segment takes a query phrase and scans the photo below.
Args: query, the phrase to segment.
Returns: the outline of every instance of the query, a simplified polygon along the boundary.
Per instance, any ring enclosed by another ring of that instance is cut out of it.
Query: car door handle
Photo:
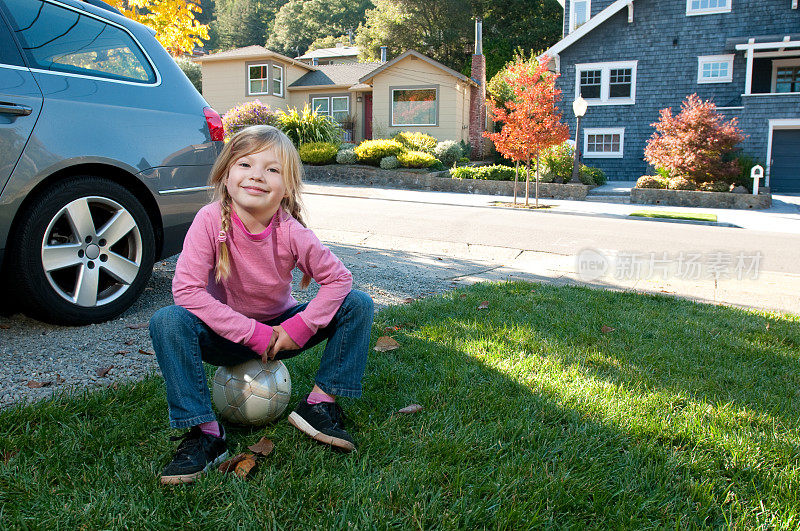
[[[4,102],[0,102],[0,113],[16,115],[25,116],[32,114],[32,108],[24,105],[19,105],[11,103]]]

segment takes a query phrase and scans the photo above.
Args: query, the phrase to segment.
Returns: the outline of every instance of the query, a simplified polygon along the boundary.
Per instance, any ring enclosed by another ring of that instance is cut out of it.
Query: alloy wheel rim
[[[138,275],[142,259],[142,240],[140,230],[130,212],[117,202],[106,197],[86,196],[72,201],[57,212],[50,221],[44,233],[41,248],[41,262],[46,277],[50,285],[61,298],[70,303],[82,307],[94,307],[108,304],[125,293]]]

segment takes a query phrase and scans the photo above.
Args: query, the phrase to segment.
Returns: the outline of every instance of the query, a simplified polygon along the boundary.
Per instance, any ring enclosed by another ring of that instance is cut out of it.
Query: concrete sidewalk
[[[650,220],[656,223],[671,222],[725,226],[759,231],[787,233],[800,235],[800,195],[774,195],[772,208],[760,210],[715,209],[605,202],[596,198],[590,201],[540,199],[538,204],[552,206],[546,211],[561,214],[608,217],[621,219]],[[499,202],[511,202],[513,198],[509,196],[469,194],[367,187],[315,182],[305,182],[306,193],[311,194],[391,200],[411,202],[501,208],[494,205]],[[641,210],[717,214],[717,222],[707,222],[683,220],[669,220],[653,218],[631,217],[631,213]],[[614,181],[593,190],[606,191],[613,195],[629,190],[634,182]],[[524,196],[518,197],[518,202],[524,202]],[[524,182],[519,191],[524,194]],[[529,198],[531,204],[535,199]]]

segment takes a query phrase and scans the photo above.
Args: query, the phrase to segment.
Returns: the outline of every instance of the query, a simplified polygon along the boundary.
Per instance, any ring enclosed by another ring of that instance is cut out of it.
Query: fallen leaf
[[[236,455],[221,463],[218,468],[220,472],[225,473],[232,472],[235,468],[236,465],[246,457],[246,455],[251,455],[249,454],[241,453]]]
[[[26,383],[27,387],[32,388],[41,388],[50,386],[53,383],[50,381],[41,382],[39,381],[31,380]]]
[[[154,352],[151,352],[143,349],[139,349],[138,353],[145,355],[155,355]]]
[[[399,326],[386,326],[388,327],[384,327],[384,332],[388,333],[392,332],[396,332],[400,330],[402,328]]]
[[[151,287],[145,287],[144,290],[147,291],[151,291],[154,289]]]
[[[114,366],[113,365],[103,368],[98,368],[96,371],[96,375],[99,377],[106,377],[110,371]]]
[[[247,448],[256,454],[263,456],[267,456],[273,451],[274,447],[274,443],[270,440],[263,436],[257,443]]]
[[[371,268],[376,268],[379,266],[372,264],[368,266]]]
[[[129,346],[134,344],[135,342],[135,340],[133,339],[129,339],[124,342],[124,344]]]
[[[603,327],[602,325],[601,332],[605,334],[608,333],[609,333],[615,330],[616,329],[605,325]]]
[[[414,302],[414,298],[409,297],[402,300],[402,303],[410,303]]]
[[[477,307],[477,309],[488,309],[489,307],[489,301],[482,301]]]
[[[235,465],[234,474],[241,479],[245,479],[253,470],[257,463],[255,454],[246,454],[244,458]]]
[[[397,411],[400,413],[409,414],[417,413],[423,409],[422,405],[416,404],[411,404]]]
[[[147,323],[137,323],[139,324],[127,325],[126,328],[133,329],[141,329],[148,328],[149,324]]]
[[[467,295],[462,293],[463,294],[460,294],[459,298],[463,300],[464,299],[468,296]]]
[[[444,260],[440,257],[437,257],[437,260],[441,260],[439,261]]]
[[[766,323],[766,330],[770,330],[770,323]]]
[[[129,354],[130,351],[126,350],[119,350],[114,352],[115,355],[124,355]]]
[[[360,250],[359,252],[354,253],[357,255],[361,254]]]
[[[6,329],[6,330],[11,328],[11,326],[10,325],[2,324],[1,326],[0,324],[0,329]]]
[[[56,384],[61,384],[65,382],[66,381],[60,374],[56,374]]]
[[[397,349],[400,347],[400,344],[392,338],[388,336],[381,336],[377,341],[375,345],[374,350],[380,352],[385,352]]]
[[[10,459],[17,455],[18,451],[16,450],[3,450],[2,453],[2,461],[5,465],[6,464],[10,461]]]

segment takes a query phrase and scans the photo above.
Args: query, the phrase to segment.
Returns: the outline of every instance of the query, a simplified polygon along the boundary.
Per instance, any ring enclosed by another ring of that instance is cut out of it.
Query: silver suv
[[[177,253],[195,213],[208,200],[206,181],[223,139],[222,122],[155,38],[151,29],[128,19],[98,0],[0,0],[0,238],[1,294],[35,318],[62,324],[83,324],[111,319],[129,307],[144,289],[155,260]]]

